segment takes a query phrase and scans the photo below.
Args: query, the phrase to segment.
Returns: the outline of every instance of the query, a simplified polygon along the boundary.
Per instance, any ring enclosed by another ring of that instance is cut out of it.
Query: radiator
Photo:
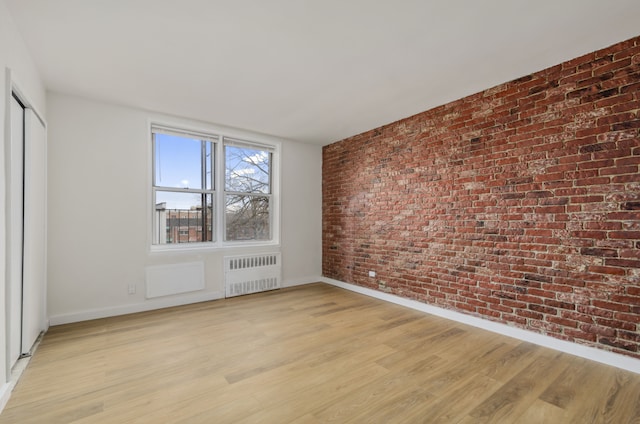
[[[265,291],[277,289],[281,288],[281,254],[278,252],[274,253],[270,253],[236,256],[224,256],[225,284],[225,296],[230,297]]]
[[[146,298],[152,298],[201,290],[205,289],[204,262],[185,263],[162,265],[148,266],[145,271],[146,283]]]

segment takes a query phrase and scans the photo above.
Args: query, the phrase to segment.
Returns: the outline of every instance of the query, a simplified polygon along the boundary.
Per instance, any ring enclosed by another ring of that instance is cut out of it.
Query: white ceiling
[[[640,35],[640,0],[214,0],[5,0],[49,90],[191,118],[306,142],[326,144],[363,132],[612,44]]]

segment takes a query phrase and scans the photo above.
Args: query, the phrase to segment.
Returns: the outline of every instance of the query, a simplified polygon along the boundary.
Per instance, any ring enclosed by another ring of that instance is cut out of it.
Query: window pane
[[[213,241],[213,198],[211,194],[186,193],[180,193],[161,191],[156,191],[156,203],[154,213],[154,244],[166,244]]]
[[[233,192],[262,193],[267,194],[271,192],[270,181],[271,152],[263,150],[233,146],[225,146],[225,190]]]
[[[202,189],[202,142],[196,139],[179,136],[155,133],[154,138],[155,186],[178,188],[183,188]],[[212,144],[210,141],[205,144]]]
[[[225,215],[226,221],[226,241],[271,240],[270,232],[269,199],[267,196],[251,195],[227,195]]]

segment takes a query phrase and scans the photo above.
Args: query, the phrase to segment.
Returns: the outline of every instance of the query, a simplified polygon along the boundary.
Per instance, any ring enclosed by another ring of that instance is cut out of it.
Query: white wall
[[[6,255],[7,231],[6,224],[7,208],[6,195],[7,191],[6,168],[6,151],[10,136],[6,121],[7,106],[11,95],[11,90],[7,85],[7,76],[10,68],[12,81],[27,98],[29,103],[44,117],[46,93],[36,67],[20,35],[16,29],[4,0],[0,0],[0,136],[3,141],[3,146],[0,150],[0,241],[0,279],[1,283],[0,292],[0,411],[8,398],[7,374],[5,369],[7,341],[6,334],[6,312],[5,297],[7,280],[6,271]]]
[[[290,142],[282,144],[282,187],[281,240],[283,259],[283,277],[285,286],[314,281],[318,281],[322,273],[322,147],[317,145],[310,145],[301,143]]]
[[[52,325],[68,322],[222,297],[224,292],[222,255],[242,253],[238,251],[200,250],[177,252],[150,252],[148,239],[150,178],[149,119],[156,119],[214,131],[219,127],[111,104],[102,103],[54,93],[48,93],[48,142],[49,146],[48,191],[48,309]],[[321,276],[321,147],[282,140],[281,205],[281,244],[284,286],[315,281]],[[206,286],[204,291],[149,300],[144,297],[144,272],[147,265],[204,261]],[[130,295],[127,290],[129,283],[137,286],[136,294]],[[250,133],[234,130],[236,136],[253,137]],[[278,248],[252,248],[252,251],[272,251]]]

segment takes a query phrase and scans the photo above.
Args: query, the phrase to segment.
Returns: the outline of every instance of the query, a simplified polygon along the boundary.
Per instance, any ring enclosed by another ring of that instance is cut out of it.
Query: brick
[[[620,205],[620,208],[624,210],[640,210],[640,201],[631,201],[629,202],[625,202]]]
[[[607,168],[614,166],[615,163],[613,159],[606,159],[602,160],[592,160],[587,162],[579,163],[578,166],[578,170]]]
[[[554,308],[557,308],[569,310],[575,310],[575,305],[571,303],[558,301],[556,300],[551,299],[547,299],[543,302],[547,305]]]
[[[595,320],[596,324],[607,328],[614,329],[620,329],[624,330],[633,331],[636,329],[636,324],[634,323],[623,320],[619,320],[615,319],[614,320],[602,318],[596,318]],[[619,331],[612,331],[612,334],[617,334]]]
[[[566,329],[565,332],[566,335],[574,339],[592,341],[590,342],[595,342],[597,339],[597,334],[585,332],[583,331],[570,329]]]
[[[612,231],[608,233],[608,237],[612,239],[640,239],[640,231]]]
[[[630,174],[634,175],[638,173],[638,165],[630,165],[628,166],[618,166],[610,168],[603,168],[599,170],[599,174],[603,176],[612,176],[619,175]],[[633,181],[636,178],[632,178]],[[616,179],[614,182],[618,182]]]
[[[604,338],[604,337],[599,339],[599,342],[603,344],[622,349],[630,351],[637,352],[638,348],[637,344],[631,343],[626,342],[621,340],[616,340],[609,338]]]
[[[625,268],[640,269],[640,260],[622,259],[606,259],[605,261],[605,265],[611,267],[620,267]]]
[[[587,312],[586,313],[576,312],[562,311],[561,316],[565,318],[589,324],[593,323],[593,319],[592,315]],[[608,316],[613,316],[613,312],[607,311]]]
[[[598,335],[610,337],[615,337],[616,333],[615,329],[608,327],[600,326],[585,324],[581,324],[577,326],[581,330],[586,333],[596,334]]]
[[[585,255],[603,257],[618,257],[618,252],[616,249],[594,248],[580,248],[580,254]]]
[[[588,145],[580,147],[579,153],[588,153],[599,152],[604,151],[615,150],[617,146],[615,142],[602,142]]]
[[[618,333],[618,337],[623,340],[626,340],[635,342],[640,343],[640,333],[639,333],[635,331],[619,331]]]
[[[627,122],[635,120],[635,114],[630,112],[626,113],[622,113],[613,115],[609,115],[602,117],[597,120],[597,126],[610,125],[614,124]]]
[[[592,303],[595,307],[607,310],[623,312],[629,312],[630,310],[630,306],[626,304],[616,303],[604,301],[596,300],[595,299]]]
[[[557,309],[551,307],[539,305],[529,305],[529,310],[534,311],[550,315],[557,315]]]
[[[584,186],[603,185],[607,185],[611,181],[609,177],[594,177],[590,178],[582,178],[578,179],[573,183],[577,186]]]
[[[518,310],[517,309],[516,314],[521,317],[526,318],[538,320],[542,320],[544,316],[543,315],[542,313],[532,311],[524,310]]]
[[[636,157],[627,157],[623,158],[620,158],[615,160],[616,166],[636,165],[640,165],[640,158]]]
[[[620,268],[619,269],[616,265],[604,266],[591,265],[588,267],[588,271],[596,274],[617,275],[625,275],[626,273],[624,269]]]

